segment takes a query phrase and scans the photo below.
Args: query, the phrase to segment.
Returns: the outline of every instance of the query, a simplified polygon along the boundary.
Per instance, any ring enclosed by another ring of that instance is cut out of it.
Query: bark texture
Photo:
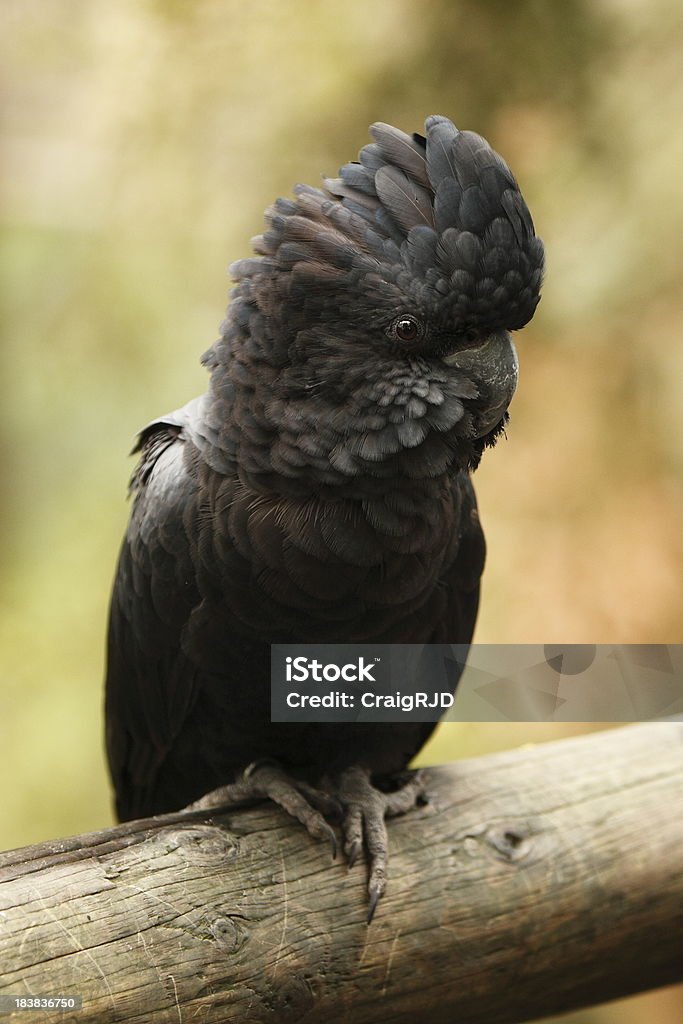
[[[366,881],[363,864],[350,871],[275,808],[265,805],[201,817],[165,816],[0,854],[0,993],[83,996],[82,1011],[39,1014],[40,1019],[79,1022],[306,1022],[499,1024],[524,1021],[683,980],[683,723],[643,724],[429,769],[430,805],[389,823],[392,856],[389,887],[370,928],[365,925]]]

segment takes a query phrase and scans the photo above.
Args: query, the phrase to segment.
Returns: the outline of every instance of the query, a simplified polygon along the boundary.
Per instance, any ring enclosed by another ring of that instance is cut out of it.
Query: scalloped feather
[[[430,226],[434,224],[432,201],[430,193],[414,181],[403,171],[393,165],[386,165],[375,174],[375,185],[378,196],[399,225],[407,232],[413,227],[421,223]]]
[[[429,187],[425,152],[411,136],[396,128],[383,122],[375,122],[369,129],[371,135],[375,140],[379,153],[387,163],[394,165],[401,169],[417,182],[425,187]]]

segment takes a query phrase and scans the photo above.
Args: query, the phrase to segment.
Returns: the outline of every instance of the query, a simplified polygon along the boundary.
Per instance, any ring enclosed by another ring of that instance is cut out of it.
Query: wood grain
[[[429,769],[430,805],[389,824],[392,857],[389,887],[371,927],[365,927],[365,870],[362,864],[350,871],[275,808],[266,804],[207,817],[166,816],[0,854],[0,992],[16,994],[82,994],[81,1012],[14,1015],[4,1019],[92,1022],[309,1022],[502,1024],[546,1015],[683,980],[683,723],[643,724]]]

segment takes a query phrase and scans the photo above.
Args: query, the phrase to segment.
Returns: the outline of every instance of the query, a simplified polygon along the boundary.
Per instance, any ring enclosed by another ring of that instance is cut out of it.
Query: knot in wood
[[[160,840],[166,844],[170,850],[177,850],[181,855],[194,862],[221,862],[230,857],[234,857],[238,852],[238,843],[234,837],[224,829],[217,826],[203,825],[192,825],[190,826],[165,830]]]

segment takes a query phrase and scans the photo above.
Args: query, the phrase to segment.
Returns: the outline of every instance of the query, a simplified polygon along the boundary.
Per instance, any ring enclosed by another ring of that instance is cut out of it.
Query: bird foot
[[[239,805],[255,800],[270,799],[303,824],[312,837],[329,841],[334,859],[337,853],[337,841],[333,830],[323,815],[342,821],[343,847],[351,870],[363,849],[367,849],[370,871],[368,885],[369,900],[367,922],[371,922],[386,887],[388,866],[388,840],[385,819],[406,813],[424,798],[425,781],[421,771],[410,773],[406,783],[394,791],[384,793],[371,783],[371,771],[359,766],[349,767],[340,774],[332,793],[318,789],[301,780],[292,778],[275,762],[263,759],[248,766],[239,781],[217,788],[186,807],[185,811],[199,811]]]
[[[277,763],[269,760],[262,760],[253,763],[245,769],[239,781],[217,788],[187,806],[184,810],[189,811],[207,810],[236,805],[255,800],[270,799],[303,824],[311,836],[317,839],[325,839],[330,843],[333,859],[337,854],[337,841],[334,831],[324,818],[323,813],[338,818],[342,816],[342,808],[334,796],[315,788],[300,780],[291,778]]]
[[[386,889],[388,862],[388,840],[385,819],[405,813],[411,809],[424,798],[425,780],[419,771],[414,772],[402,787],[392,792],[384,793],[371,784],[371,772],[359,766],[352,766],[342,773],[335,791],[344,809],[342,828],[344,840],[343,846],[348,862],[349,870],[353,867],[362,849],[366,847],[369,858],[370,873],[368,887],[369,900],[367,922],[371,922],[380,899]]]

